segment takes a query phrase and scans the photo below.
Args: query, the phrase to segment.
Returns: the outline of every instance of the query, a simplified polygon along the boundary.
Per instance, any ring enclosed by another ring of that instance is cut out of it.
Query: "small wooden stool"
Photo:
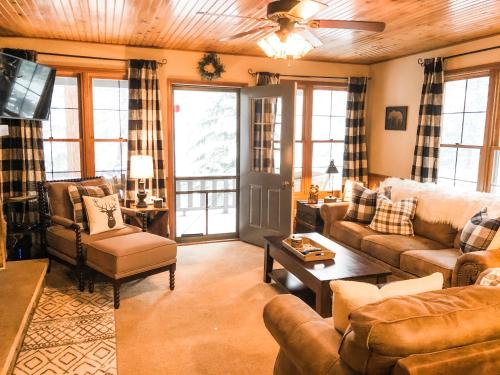
[[[95,241],[86,245],[86,265],[89,270],[89,291],[94,292],[94,270],[111,279],[114,293],[114,306],[117,310],[120,305],[120,286],[124,282],[146,277],[150,275],[166,271],[170,271],[170,289],[173,290],[175,286],[175,277],[177,245],[174,241],[149,233],[141,232]]]

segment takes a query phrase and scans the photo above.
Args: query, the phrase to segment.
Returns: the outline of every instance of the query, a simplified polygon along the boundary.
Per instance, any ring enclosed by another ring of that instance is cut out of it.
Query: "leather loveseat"
[[[491,286],[470,286],[452,288],[409,296],[391,298],[361,307],[350,314],[350,327],[343,336],[335,330],[332,320],[322,318],[301,300],[291,295],[279,295],[269,302],[264,309],[264,323],[280,346],[274,369],[274,375],[357,375],[361,374],[426,375],[440,374],[467,375],[500,374],[500,288]]]
[[[439,271],[444,275],[444,287],[470,285],[474,283],[481,272],[488,268],[500,267],[500,250],[480,251],[466,254],[462,254],[459,248],[460,232],[448,224],[436,223],[431,223],[422,218],[416,216],[413,222],[415,236],[410,236],[383,234],[370,229],[366,224],[343,220],[348,208],[349,202],[341,202],[322,205],[320,212],[325,224],[323,234],[337,242],[390,268],[394,275],[401,278],[423,277]]]

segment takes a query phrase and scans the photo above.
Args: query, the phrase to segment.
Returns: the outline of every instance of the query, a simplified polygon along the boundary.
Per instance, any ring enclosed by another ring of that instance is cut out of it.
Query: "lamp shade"
[[[154,177],[153,166],[153,161],[152,156],[144,155],[135,155],[131,156],[130,165],[130,177],[139,179],[148,178]]]
[[[329,174],[333,174],[340,173],[335,165],[334,160],[332,159],[327,169],[326,173]]]

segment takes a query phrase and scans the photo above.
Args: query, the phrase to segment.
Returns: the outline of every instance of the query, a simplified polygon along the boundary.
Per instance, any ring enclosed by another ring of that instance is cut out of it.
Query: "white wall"
[[[418,58],[445,56],[500,45],[500,36],[487,38],[428,52],[401,58],[369,66],[371,78],[369,84],[367,110],[368,143],[369,155],[369,169],[370,173],[406,178],[410,177],[416,134],[418,115],[423,78],[423,68],[417,64]],[[500,49],[484,52],[445,61],[445,69],[449,70],[500,62]],[[385,131],[385,110],[386,106],[408,106],[407,131]]]

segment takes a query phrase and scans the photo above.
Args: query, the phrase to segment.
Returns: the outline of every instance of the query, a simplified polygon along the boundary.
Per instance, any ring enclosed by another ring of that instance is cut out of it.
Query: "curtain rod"
[[[91,59],[102,60],[123,61],[130,61],[127,59],[116,58],[96,57],[80,55],[64,54],[60,53],[56,53],[40,52],[39,55],[49,55],[56,56],[69,57],[82,58]],[[165,58],[160,61],[156,61],[158,65],[162,66],[166,64],[167,62],[167,58],[166,60]]]
[[[280,77],[287,77],[306,78],[310,78],[329,79],[337,79],[348,80],[348,77],[344,77],[326,76],[316,76],[310,75],[312,76],[306,75],[296,75],[280,74],[278,73]],[[255,72],[251,69],[248,69],[248,73],[253,76],[256,76],[257,72]]]
[[[499,46],[494,46],[481,49],[477,50],[470,51],[457,54],[444,57],[443,56],[443,60],[445,60],[463,56],[471,54],[473,54],[488,51],[500,48],[500,44]],[[419,65],[423,66],[424,64],[425,59],[423,58],[419,58],[417,61]]]

